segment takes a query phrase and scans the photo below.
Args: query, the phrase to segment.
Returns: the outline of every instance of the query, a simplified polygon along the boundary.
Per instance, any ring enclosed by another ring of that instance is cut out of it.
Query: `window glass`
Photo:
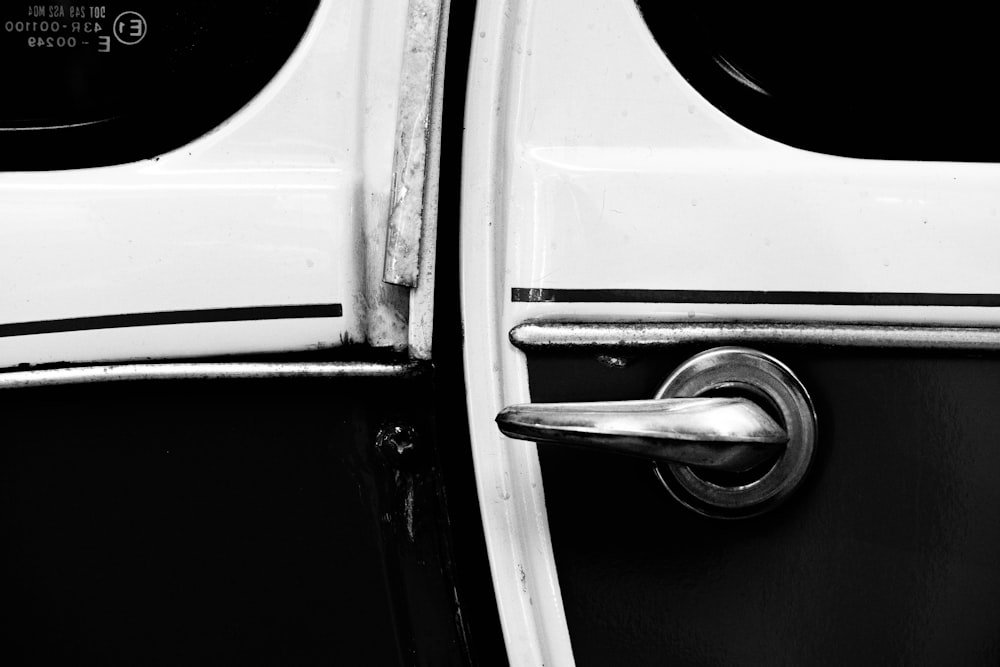
[[[244,0],[239,3],[221,3],[198,0],[129,0],[125,2],[28,2],[17,0],[0,4],[0,58],[4,62],[3,93],[0,97],[0,169],[52,169],[115,164],[153,156],[187,143],[210,130],[243,106],[274,76],[300,40],[319,0]]]
[[[791,145],[825,153],[868,158],[973,161],[1000,161],[1000,141],[997,129],[1000,107],[993,89],[997,57],[991,21],[971,13],[919,10],[913,5],[904,10],[866,6],[816,5],[804,10],[753,5],[681,8],[657,0],[637,0],[641,12],[662,49],[686,79],[712,103],[748,128]]]

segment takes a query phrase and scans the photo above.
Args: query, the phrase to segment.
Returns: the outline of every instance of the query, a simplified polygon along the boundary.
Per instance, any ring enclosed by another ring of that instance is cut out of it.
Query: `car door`
[[[1000,654],[1000,509],[993,480],[1000,467],[993,406],[1000,395],[997,235],[1000,172],[991,103],[976,94],[989,54],[984,32],[966,17],[901,17],[888,13],[795,15],[795,29],[763,10],[710,13],[629,0],[515,0],[479,2],[470,64],[463,171],[462,298],[470,427],[493,577],[511,664],[995,664]],[[747,422],[723,413],[737,408],[755,413]]]
[[[0,652],[6,664],[152,665],[467,664],[472,660],[468,628],[477,604],[461,606],[450,522],[456,517],[477,554],[478,515],[448,511],[437,443],[453,437],[446,389],[432,362],[435,230],[448,1],[311,0],[222,3],[111,1],[7,2],[0,9],[0,49],[6,74],[0,107],[0,522],[3,538]],[[462,486],[449,488],[453,504],[463,506]]]

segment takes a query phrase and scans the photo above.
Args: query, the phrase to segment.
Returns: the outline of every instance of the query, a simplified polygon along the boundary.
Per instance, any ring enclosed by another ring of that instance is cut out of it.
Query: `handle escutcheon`
[[[733,393],[755,396],[757,401],[769,407],[788,435],[788,443],[781,455],[750,476],[725,479],[706,470],[678,464],[656,465],[656,472],[662,483],[679,502],[702,515],[718,518],[744,518],[770,511],[786,500],[803,483],[814,456],[817,436],[816,417],[812,401],[803,384],[789,368],[773,357],[753,349],[738,347],[718,347],[696,355],[679,366],[656,393],[659,398],[693,397]]]

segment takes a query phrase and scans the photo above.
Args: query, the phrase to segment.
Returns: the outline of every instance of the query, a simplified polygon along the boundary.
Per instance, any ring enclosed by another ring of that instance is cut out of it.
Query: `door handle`
[[[787,431],[759,406],[747,398],[675,398],[609,402],[526,404],[507,407],[498,414],[496,421],[504,435],[518,439],[559,444],[641,457],[658,462],[680,464],[732,472],[742,472],[780,455],[789,439]]]
[[[777,359],[756,350],[739,347],[718,347],[699,353],[681,364],[665,381],[652,399],[611,402],[528,404],[506,407],[495,419],[501,431],[509,437],[631,455],[651,460],[659,481],[679,502],[702,515],[721,518],[743,518],[757,515],[779,506],[802,484],[814,456],[817,434],[816,416],[810,396],[796,375]]]

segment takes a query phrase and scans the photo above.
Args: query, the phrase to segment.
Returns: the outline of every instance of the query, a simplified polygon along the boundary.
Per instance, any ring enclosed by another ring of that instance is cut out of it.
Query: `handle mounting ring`
[[[817,427],[813,404],[803,385],[790,369],[774,358],[759,351],[741,347],[718,347],[695,355],[676,369],[657,392],[657,399],[743,394],[773,409],[776,418],[788,433],[788,443],[784,450],[773,462],[756,469],[757,476],[728,483],[710,473],[688,465],[672,463],[654,463],[656,475],[675,499],[697,513],[714,518],[742,518],[761,514],[777,507],[801,484],[808,471],[815,452]]]

